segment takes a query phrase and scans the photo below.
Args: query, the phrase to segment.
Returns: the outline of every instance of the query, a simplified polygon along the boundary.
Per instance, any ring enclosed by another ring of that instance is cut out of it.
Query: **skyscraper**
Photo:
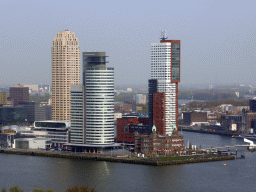
[[[79,38],[75,38],[75,33],[70,31],[66,30],[57,33],[57,37],[53,38],[52,53],[52,120],[59,121],[70,121],[70,90],[71,84],[77,85],[80,84],[80,51],[78,39]]]
[[[114,68],[110,68],[106,67],[106,56],[105,52],[83,52],[83,73],[84,95],[84,102],[85,116],[86,144],[99,145],[114,144]]]
[[[165,33],[162,32],[162,37],[159,43],[151,43],[151,79],[157,80],[157,93],[152,92],[153,94],[153,105],[154,109],[153,116],[153,124],[155,124],[157,129],[161,129],[161,131],[167,135],[171,135],[174,129],[178,130],[178,84],[180,81],[180,40],[169,40],[165,37]]]

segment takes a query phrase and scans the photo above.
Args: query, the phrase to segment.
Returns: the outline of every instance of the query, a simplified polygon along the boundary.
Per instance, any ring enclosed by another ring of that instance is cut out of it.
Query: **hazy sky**
[[[86,1],[45,0],[41,1],[9,0],[1,1],[0,12],[0,47],[1,85],[30,84],[51,84],[51,51],[52,41],[57,32],[67,29],[75,33],[75,36],[79,39],[81,52],[90,51],[104,51],[108,56],[109,66],[115,68],[115,84],[146,84],[150,76],[150,44],[159,42],[161,30],[167,30],[167,38],[181,40],[181,85],[204,84],[255,84],[256,64],[255,51],[256,1],[227,0],[217,1],[212,0],[164,1]]]

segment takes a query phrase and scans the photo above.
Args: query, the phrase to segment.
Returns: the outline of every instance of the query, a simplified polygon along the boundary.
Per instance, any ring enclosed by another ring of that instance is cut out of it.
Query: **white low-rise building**
[[[35,121],[34,124],[34,131],[33,131],[36,138],[41,138],[50,139],[53,145],[56,146],[63,146],[63,144],[69,143],[69,138],[71,122],[61,121]]]
[[[24,149],[45,149],[51,145],[51,141],[50,139],[38,138],[21,138],[17,139],[14,139],[14,143],[13,148]]]

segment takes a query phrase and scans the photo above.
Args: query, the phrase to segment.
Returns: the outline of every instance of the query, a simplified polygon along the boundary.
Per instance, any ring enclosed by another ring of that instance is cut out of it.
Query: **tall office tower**
[[[114,68],[107,68],[106,65],[106,56],[105,52],[83,52],[83,69],[84,91],[84,95],[85,99],[84,102],[85,116],[86,144],[95,144],[97,145],[114,144]]]
[[[180,40],[168,40],[165,36],[165,32],[162,32],[162,37],[159,43],[151,43],[151,79],[157,79],[157,92],[153,94],[154,105],[158,105],[157,109],[160,111],[155,110],[154,112],[157,117],[153,118],[154,123],[165,120],[165,125],[161,128],[165,133],[167,135],[171,135],[174,129],[178,130],[178,84],[180,81]],[[162,112],[163,110],[165,113],[162,119],[160,118],[163,116],[157,114]],[[164,101],[165,105],[160,106],[159,104]],[[157,93],[163,93],[165,94],[160,95]]]
[[[17,106],[21,101],[28,102],[29,100],[29,87],[25,87],[22,85],[18,85],[14,87],[10,87],[9,90],[9,94],[10,98],[13,102],[14,106]]]
[[[71,116],[71,127],[70,142],[76,144],[85,144],[85,138],[84,119],[84,93],[83,95],[84,89],[84,85],[80,85],[71,85],[71,108],[70,112]]]
[[[59,121],[70,121],[70,90],[71,84],[80,84],[80,50],[79,45],[78,38],[75,38],[75,33],[70,31],[67,30],[57,33],[57,37],[53,38],[52,55],[52,120]]]

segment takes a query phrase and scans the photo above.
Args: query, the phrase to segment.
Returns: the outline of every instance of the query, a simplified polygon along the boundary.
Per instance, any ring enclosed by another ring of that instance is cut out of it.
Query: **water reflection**
[[[49,158],[43,157],[0,154],[0,186],[8,188],[11,186],[18,185],[28,191],[32,191],[34,187],[46,189],[52,188],[56,192],[63,192],[69,187],[77,185],[88,185],[92,188],[93,187],[98,191],[255,191],[255,185],[256,153],[249,153],[244,146],[237,149],[245,153],[246,159],[230,161],[211,162],[195,164],[189,164],[173,166],[166,166],[160,167],[141,165],[114,163],[108,162],[86,161],[69,159]],[[204,147],[218,146],[240,144],[244,144],[243,139],[232,138],[223,136],[207,134],[201,134],[182,131],[186,144],[189,140],[193,144]],[[226,162],[226,166],[222,165]]]

